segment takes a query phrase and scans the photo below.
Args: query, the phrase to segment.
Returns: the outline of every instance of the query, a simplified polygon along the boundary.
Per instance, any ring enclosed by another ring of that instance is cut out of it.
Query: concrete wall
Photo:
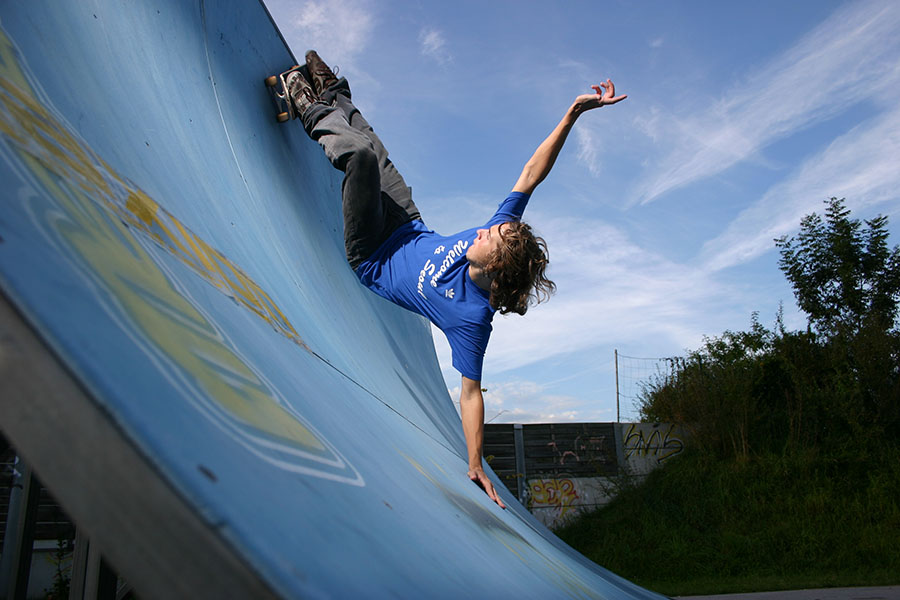
[[[485,453],[492,467],[508,488],[538,519],[550,528],[559,527],[581,513],[593,510],[609,502],[623,483],[641,479],[668,459],[682,452],[684,445],[684,432],[680,426],[672,424],[634,423],[580,423],[576,424],[539,424],[535,425],[491,424],[486,426]]]

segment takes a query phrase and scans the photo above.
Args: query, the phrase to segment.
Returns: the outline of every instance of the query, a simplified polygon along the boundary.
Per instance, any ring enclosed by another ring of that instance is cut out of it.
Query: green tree
[[[811,327],[828,338],[838,335],[853,336],[866,327],[886,332],[894,328],[900,299],[900,247],[896,246],[891,250],[888,246],[887,218],[882,215],[867,221],[864,229],[858,219],[852,219],[843,199],[831,198],[826,204],[825,220],[814,212],[802,219],[799,233],[794,239],[783,236],[775,240],[781,255],[779,266],[793,286],[798,305],[808,316]]]
[[[803,218],[797,237],[775,240],[781,251],[780,267],[792,284],[799,307],[808,314],[810,326],[806,332],[786,332],[780,314],[772,332],[761,326],[755,313],[750,332],[726,332],[718,337],[706,338],[703,347],[674,362],[674,374],[648,382],[641,396],[641,414],[643,419],[682,422],[690,429],[694,446],[708,453],[746,458],[756,452],[778,452],[812,448],[834,457],[876,455],[889,440],[900,440],[900,328],[896,327],[900,297],[900,247],[888,248],[887,218],[881,216],[864,223],[852,218],[842,199],[830,199],[824,219],[814,213]]]

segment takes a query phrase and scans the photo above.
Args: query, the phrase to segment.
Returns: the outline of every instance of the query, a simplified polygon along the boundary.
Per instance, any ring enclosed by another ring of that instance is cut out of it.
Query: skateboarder
[[[627,96],[616,96],[611,80],[592,87],[595,93],[578,96],[548,138],[542,142],[525,166],[512,191],[485,225],[450,236],[439,236],[425,225],[405,182],[394,167],[382,143],[351,101],[351,91],[345,78],[338,78],[313,50],[305,56],[310,82],[297,70],[286,76],[288,93],[308,135],[322,146],[331,163],[344,173],[342,196],[346,258],[362,283],[377,294],[432,321],[446,335],[452,351],[452,364],[462,375],[460,409],[468,453],[468,474],[499,506],[506,508],[482,467],[484,408],[481,386],[482,365],[495,311],[525,314],[530,302],[542,302],[556,289],[544,273],[548,262],[546,244],[520,219],[532,192],[550,171],[576,119],[586,111],[619,102]]]

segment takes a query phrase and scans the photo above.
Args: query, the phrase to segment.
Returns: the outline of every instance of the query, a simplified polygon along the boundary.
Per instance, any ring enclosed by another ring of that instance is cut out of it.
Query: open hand
[[[575,104],[578,113],[603,106],[617,103],[627,98],[627,95],[622,95],[616,96],[615,91],[615,86],[611,80],[607,78],[606,82],[602,82],[598,85],[591,85],[592,89],[595,90],[595,94],[586,94],[576,97]]]
[[[505,505],[502,501],[494,488],[492,483],[482,468],[479,467],[468,471],[469,478],[474,482],[495,502],[502,508],[506,509]]]

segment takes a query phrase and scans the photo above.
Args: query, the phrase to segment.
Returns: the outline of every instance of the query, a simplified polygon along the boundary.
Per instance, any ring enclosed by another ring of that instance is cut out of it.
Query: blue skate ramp
[[[360,286],[344,260],[339,176],[297,122],[278,124],[263,78],[296,62],[264,8],[257,0],[68,1],[0,2],[0,292],[0,428],[113,565],[143,598],[484,598],[659,598],[589,562],[541,527],[497,482],[509,510],[502,511],[466,478],[465,446],[457,413],[443,383],[426,321],[385,301]]]

